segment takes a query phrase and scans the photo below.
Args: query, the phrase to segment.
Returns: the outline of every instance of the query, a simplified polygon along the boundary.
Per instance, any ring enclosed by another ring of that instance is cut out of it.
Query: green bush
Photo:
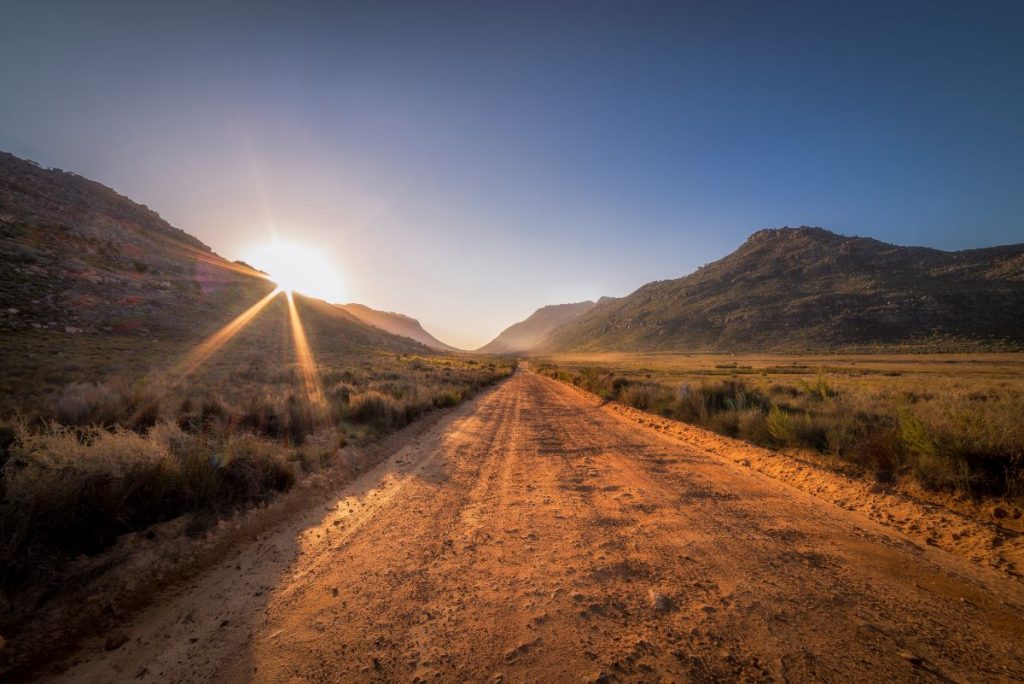
[[[773,404],[770,408],[767,417],[766,426],[768,432],[777,445],[785,445],[790,444],[794,441],[796,433],[791,416],[777,405]]]
[[[803,391],[809,396],[818,400],[823,401],[835,396],[835,392],[832,388],[823,369],[819,368],[818,372],[813,382],[809,383],[803,380],[798,380],[798,384]]]

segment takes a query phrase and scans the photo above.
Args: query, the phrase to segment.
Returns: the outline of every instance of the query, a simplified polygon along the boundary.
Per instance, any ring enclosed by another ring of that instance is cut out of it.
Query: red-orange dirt
[[[57,679],[69,682],[529,681],[685,681],[713,679],[755,681],[1024,681],[1024,591],[1020,582],[848,511],[667,434],[647,429],[593,398],[528,371],[523,371],[411,439],[381,465],[338,494],[336,502],[284,523],[126,623],[123,643],[87,642]]]

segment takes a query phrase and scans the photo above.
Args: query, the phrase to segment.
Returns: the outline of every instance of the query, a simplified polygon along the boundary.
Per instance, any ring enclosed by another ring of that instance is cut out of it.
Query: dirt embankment
[[[725,447],[642,427],[618,410],[534,373],[523,372],[399,445],[389,458],[322,505],[237,548],[231,556],[118,628],[124,642],[109,652],[102,637],[88,644],[52,679],[71,682],[146,681],[564,681],[669,680],[919,681],[931,678],[968,681],[1024,679],[1024,587],[998,570],[978,565],[756,472]]]

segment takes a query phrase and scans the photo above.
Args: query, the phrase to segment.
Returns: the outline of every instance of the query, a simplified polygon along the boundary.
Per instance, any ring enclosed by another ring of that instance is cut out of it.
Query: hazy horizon
[[[682,6],[677,3],[623,4],[299,3],[284,8],[257,4],[241,12],[213,4],[140,7],[129,3],[27,5],[8,10],[0,32],[0,60],[17,67],[0,72],[0,149],[94,179],[153,209],[227,258],[242,259],[277,238],[319,249],[338,273],[339,300],[414,316],[435,336],[458,347],[474,349],[542,305],[625,295],[648,281],[681,276],[734,250],[751,233],[763,227],[813,225],[896,243],[955,249],[1021,242],[1024,204],[1024,44],[1024,7],[1016,3],[898,5],[820,4]]]

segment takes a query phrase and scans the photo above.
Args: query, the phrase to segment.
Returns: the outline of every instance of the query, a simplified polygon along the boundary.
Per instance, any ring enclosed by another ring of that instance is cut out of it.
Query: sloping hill
[[[737,251],[682,278],[649,283],[626,297],[597,305],[575,320],[558,328],[542,346],[544,351],[635,350],[784,351],[911,347],[923,349],[1020,349],[1024,341],[1024,244],[951,252],[919,247],[901,247],[866,238],[841,236],[819,228],[802,227],[762,230],[752,235]]]
[[[6,153],[0,153],[0,332],[5,342],[0,358],[9,374],[23,361],[18,350],[57,347],[68,357],[80,354],[84,377],[93,360],[112,366],[112,357],[97,352],[109,339],[118,338],[126,364],[141,345],[160,342],[168,357],[213,333],[275,289],[265,275],[244,264],[227,261],[191,235],[169,224],[154,212],[93,181],[58,169],[45,169]],[[426,348],[408,338],[395,336],[366,324],[342,310],[302,297],[295,297],[304,322],[323,344],[342,344],[345,348],[421,352]],[[258,328],[269,315],[282,316],[283,301],[252,322]]]
[[[395,335],[412,339],[430,348],[442,351],[457,351],[457,349],[440,341],[425,330],[417,320],[403,314],[376,310],[361,304],[351,303],[337,306],[367,324]]]
[[[502,354],[527,352],[544,344],[553,331],[577,319],[596,305],[591,301],[546,306],[539,309],[526,319],[512,325],[504,330],[493,340],[479,349],[480,352]]]

